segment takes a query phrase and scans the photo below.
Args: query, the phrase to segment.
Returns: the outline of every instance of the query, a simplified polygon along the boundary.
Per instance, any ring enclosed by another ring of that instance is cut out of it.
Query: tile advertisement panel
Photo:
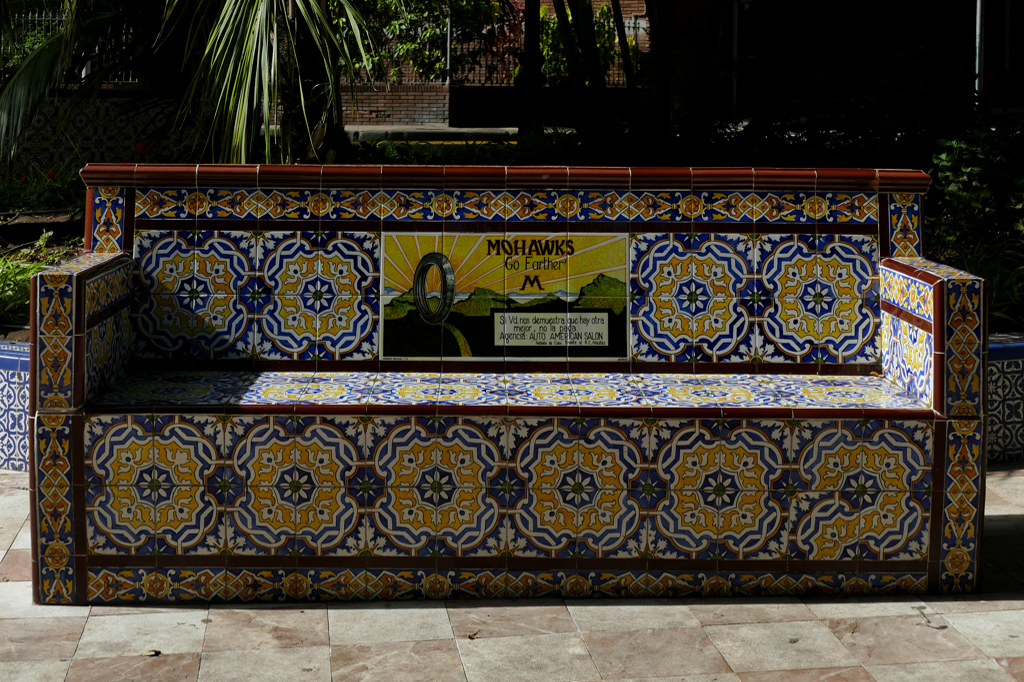
[[[384,234],[382,337],[382,360],[401,360],[438,358],[467,360],[544,359],[566,358],[628,360],[627,235],[562,233],[534,233]]]

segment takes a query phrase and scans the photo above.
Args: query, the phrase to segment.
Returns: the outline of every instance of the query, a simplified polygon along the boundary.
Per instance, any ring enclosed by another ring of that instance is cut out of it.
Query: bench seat
[[[840,409],[844,418],[933,418],[931,406],[881,376],[639,373],[635,374],[572,373],[326,372],[163,371],[132,374],[88,404],[85,411],[94,413],[154,410],[206,410],[273,413],[314,413],[328,408],[332,413],[359,414],[434,414],[546,415],[740,417],[812,418],[833,416]]]

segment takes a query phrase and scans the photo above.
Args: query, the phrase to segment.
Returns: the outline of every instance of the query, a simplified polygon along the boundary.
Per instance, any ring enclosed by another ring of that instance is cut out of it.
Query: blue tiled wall
[[[28,393],[29,343],[0,343],[0,470],[21,472],[28,471]]]
[[[993,334],[989,341],[988,384],[988,456],[991,461],[1024,460],[1024,333],[1011,334]]]

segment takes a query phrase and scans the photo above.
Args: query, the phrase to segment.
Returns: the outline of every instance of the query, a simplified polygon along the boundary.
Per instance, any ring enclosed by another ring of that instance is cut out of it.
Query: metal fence
[[[31,11],[27,13],[12,15],[13,37],[0,33],[0,82],[4,82],[15,73],[26,56],[48,38],[61,30],[64,23],[64,15],[56,12],[40,11]],[[134,83],[138,81],[130,69],[122,69],[105,78],[105,83],[120,84]],[[98,53],[96,59],[87,66],[83,74],[84,76],[93,68],[102,64],[102,48]],[[125,44],[126,37],[121,35],[107,37],[107,41],[110,45]]]
[[[353,81],[359,84],[388,85],[400,84],[409,85],[439,84],[462,85],[512,85],[517,75],[524,50],[523,30],[514,37],[500,41],[475,40],[467,41],[454,41],[447,52],[445,70],[429,74],[419,73],[410,63],[382,60],[385,65],[372,73],[360,69]],[[631,41],[632,66],[635,72],[639,69],[639,53],[648,46],[648,30],[646,20],[633,19],[626,22],[627,39]],[[626,81],[620,54],[617,49],[606,54],[605,84],[612,87],[625,87]],[[549,85],[555,84],[567,78],[565,65],[556,58],[548,58],[542,68]],[[397,43],[375,46],[379,55],[392,55],[397,53]],[[614,31],[614,27],[606,26],[605,30]]]

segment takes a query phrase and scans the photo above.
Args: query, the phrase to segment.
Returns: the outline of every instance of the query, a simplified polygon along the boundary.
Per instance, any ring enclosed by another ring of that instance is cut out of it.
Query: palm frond
[[[17,141],[26,120],[31,117],[51,88],[59,84],[66,65],[62,58],[66,51],[66,35],[61,31],[46,39],[32,52],[25,57],[18,69],[0,92],[0,148],[6,149],[12,157],[17,148]]]
[[[295,49],[295,34],[292,26],[287,19],[289,0],[226,0],[207,37],[202,59],[183,106],[210,113],[214,148],[222,161],[237,163],[247,162],[262,123],[262,137],[268,151],[273,148],[274,132],[271,125],[287,78],[294,77],[301,82],[301,69],[310,69],[315,65],[301,64]],[[336,72],[339,64],[352,69],[352,57],[337,39],[317,0],[293,0],[296,11],[296,21],[301,21],[314,41],[327,82],[317,85],[325,90],[329,119],[338,120],[340,114]],[[343,4],[357,37],[360,32],[361,20],[357,11],[348,1],[344,0]],[[306,92],[298,88],[306,133],[312,143],[313,129],[306,114]],[[167,7],[173,13],[179,0],[168,0]],[[356,44],[363,50],[361,39]]]

